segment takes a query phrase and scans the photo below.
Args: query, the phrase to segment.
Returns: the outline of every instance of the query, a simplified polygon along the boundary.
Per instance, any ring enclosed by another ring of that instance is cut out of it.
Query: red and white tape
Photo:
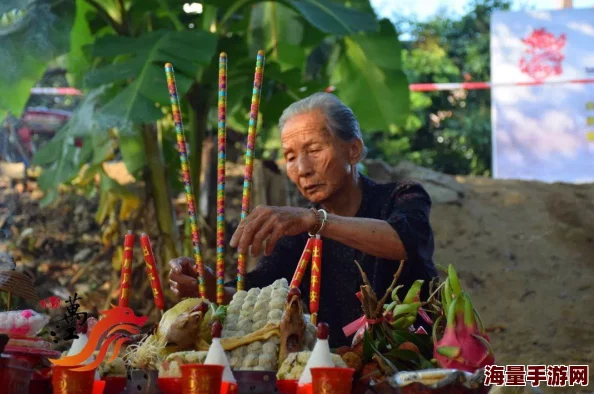
[[[490,89],[493,87],[526,86],[531,86],[551,84],[583,84],[594,83],[594,78],[590,79],[563,80],[555,81],[536,81],[511,83],[495,84],[488,82],[478,82],[456,83],[435,83],[413,84],[408,85],[411,91],[429,92],[427,91],[438,91],[457,90],[461,89],[468,90],[479,90]]]
[[[532,86],[550,84],[585,84],[594,83],[594,78],[589,79],[564,80],[554,81],[537,81],[495,84],[488,82],[445,83],[431,83],[409,84],[410,91],[426,92],[435,91],[443,91],[464,89],[465,90],[482,90],[500,86]],[[42,95],[81,95],[83,94],[79,89],[68,87],[55,88],[45,87],[37,87],[31,89],[31,94]],[[330,86],[324,90],[330,92],[336,91],[334,86]]]
[[[79,90],[75,88],[69,87],[60,87],[56,88],[52,87],[36,87],[31,89],[31,94],[38,95],[82,95],[83,93]]]

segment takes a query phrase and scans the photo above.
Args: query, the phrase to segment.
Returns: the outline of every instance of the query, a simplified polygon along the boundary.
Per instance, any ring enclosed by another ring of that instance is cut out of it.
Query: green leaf
[[[109,138],[105,132],[98,132],[91,135],[87,144],[85,144],[91,146],[92,152],[92,158],[91,165],[101,165],[109,156],[113,154],[115,147],[113,141]]]
[[[91,67],[91,63],[90,54],[87,46],[93,43],[95,38],[91,31],[87,17],[94,12],[94,8],[85,0],[76,0],[76,13],[73,26],[70,35],[70,51],[67,60],[67,69],[73,86],[82,86],[84,73]]]
[[[119,145],[123,160],[129,173],[134,174],[146,166],[146,159],[142,137],[139,133],[124,133],[119,136]]]
[[[270,128],[273,126],[278,124],[278,121],[283,111],[291,104],[295,101],[294,98],[285,91],[279,91],[271,96],[268,100],[261,102],[261,110],[263,114],[264,125],[266,128]]]
[[[32,165],[41,166],[48,165],[58,160],[60,156],[61,150],[60,152],[61,147],[64,142],[63,140],[65,135],[64,133],[57,133],[50,141],[43,145],[40,149],[36,151],[32,161]]]
[[[386,355],[386,357],[404,360],[407,361],[418,361],[419,359],[419,355],[415,352],[411,350],[399,349],[394,349],[389,351]]]
[[[61,155],[59,159],[51,168],[43,170],[38,180],[38,184],[41,190],[46,191],[56,187],[61,184],[71,180],[78,174],[79,168],[76,162],[76,154],[78,149],[73,145],[64,144],[62,147]]]
[[[155,102],[140,92],[140,83],[134,82],[121,91],[115,98],[110,101],[101,109],[100,114],[105,116],[111,119],[114,125],[121,125],[124,129],[130,126],[129,122],[144,123],[151,123],[163,117],[163,113],[160,109],[156,107]],[[156,69],[152,72],[156,74]],[[165,85],[164,90],[167,90]]]
[[[294,8],[298,10],[312,25],[323,32],[343,36],[350,35],[357,32],[372,32],[378,30],[378,25],[374,13],[365,13],[346,7],[339,3],[328,0],[295,0],[290,2]]]
[[[373,60],[377,67],[384,70],[402,70],[401,44],[398,39],[398,35],[392,22],[384,18],[380,23],[380,32],[373,34],[358,34],[352,37],[357,43],[368,57]]]
[[[374,13],[374,9],[371,4],[369,0],[338,0],[339,2],[349,6],[350,8],[363,12],[370,13]]]
[[[304,48],[300,46],[281,41],[278,44],[276,50],[277,56],[277,60],[281,67],[283,71],[297,67],[303,68],[306,60],[306,53]]]
[[[381,69],[364,51],[353,38],[346,37],[345,42],[346,50],[343,54],[332,76],[331,82],[336,86],[338,95],[346,105],[350,106],[358,118],[362,128],[368,131],[381,130],[387,130],[392,126],[405,124],[409,111],[409,97],[408,82],[404,73],[399,70]]]
[[[50,2],[46,1],[26,2],[13,0],[9,2],[2,2],[0,16],[13,9],[17,9],[19,13],[8,24],[0,27],[0,64],[2,64],[2,73],[0,73],[0,118],[4,118],[4,113],[9,112],[16,117],[20,117],[30,96],[30,90],[42,77],[48,63],[68,51],[70,34],[75,12],[74,3],[69,1]]]
[[[40,207],[40,208],[44,208],[52,204],[57,199],[59,195],[57,190],[56,189],[53,189],[46,191],[43,198],[39,201]]]
[[[405,297],[403,301],[403,304],[412,304],[415,299],[416,296],[419,295],[422,286],[424,282],[424,280],[416,280],[411,286]]]
[[[366,329],[364,333],[363,346],[363,358],[364,362],[367,362],[371,360],[372,356],[376,353],[377,349],[373,344],[373,340],[370,333],[369,333]]]
[[[423,370],[424,369],[432,369],[436,367],[428,360],[424,357],[420,356],[420,362],[419,369]]]
[[[33,157],[33,164],[45,167],[38,181],[41,189],[47,191],[63,183],[70,181],[78,175],[81,167],[92,157],[97,155],[97,143],[93,142],[90,150],[87,144],[89,139],[99,140],[106,137],[102,134],[96,119],[93,115],[100,99],[106,91],[102,88],[89,92],[80,103],[69,120],[48,143],[43,146]],[[77,148],[74,144],[74,138],[79,136],[84,137],[86,141],[82,148]]]
[[[169,101],[164,69],[164,63],[171,62],[174,68],[178,93],[181,97],[188,91],[200,69],[211,62],[216,46],[216,37],[208,32],[197,30],[176,32],[168,31],[158,31],[146,34],[138,38],[107,36],[100,39],[94,44],[94,55],[104,57],[120,57],[128,55],[124,60],[89,72],[87,81],[92,85],[100,85],[125,81],[134,78],[132,82],[122,90],[102,108],[102,114],[117,122],[151,123],[163,117],[163,111],[156,106],[155,102],[166,105]]]
[[[280,64],[283,71],[294,67],[303,67],[306,57],[305,49],[301,46],[304,36],[305,27],[301,17],[295,10],[278,2],[263,2],[252,6],[250,25],[250,33],[247,37],[252,52],[263,49],[271,54],[267,58],[267,63],[272,60],[276,61]]]

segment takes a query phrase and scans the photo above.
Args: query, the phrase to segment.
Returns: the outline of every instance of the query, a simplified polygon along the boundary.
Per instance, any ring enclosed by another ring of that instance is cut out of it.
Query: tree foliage
[[[39,184],[47,193],[45,202],[51,202],[59,185],[70,184],[101,193],[99,212],[106,212],[120,199],[122,208],[140,205],[138,198],[109,178],[103,166],[106,161],[121,159],[136,180],[148,180],[147,189],[153,194],[161,233],[173,234],[172,209],[169,188],[179,186],[179,159],[175,151],[175,139],[163,65],[170,61],[175,68],[194,179],[199,177],[203,137],[217,128],[218,54],[228,53],[228,126],[239,132],[247,131],[256,54],[259,49],[265,49],[266,57],[259,129],[258,154],[264,153],[262,148],[274,146],[276,124],[284,108],[293,101],[334,85],[338,96],[355,110],[364,130],[383,130],[403,125],[409,111],[408,83],[402,68],[398,33],[388,20],[379,20],[367,0],[204,0],[201,14],[189,14],[184,11],[184,0],[29,0],[25,11],[21,3],[10,0],[10,6],[0,11],[26,16],[6,27],[0,26],[0,40],[10,41],[6,64],[23,64],[23,69],[15,69],[6,81],[13,92],[10,101],[0,101],[0,110],[18,114],[26,103],[32,83],[40,79],[45,64],[63,54],[70,82],[85,93],[71,120],[33,159],[44,170]],[[31,34],[41,38],[45,47],[22,51],[26,56],[18,58],[17,48],[29,48]],[[74,138],[83,138],[82,149],[74,145]],[[201,188],[196,180],[193,191],[198,195]],[[101,220],[115,215],[100,215]],[[125,211],[120,217],[130,216]],[[39,26],[47,27],[42,33]]]
[[[67,51],[67,64],[70,80],[87,93],[101,91],[101,95],[94,98],[94,109],[86,123],[79,123],[74,134],[85,136],[115,129],[117,138],[141,141],[135,125],[162,121],[169,113],[167,92],[162,64],[169,61],[175,66],[179,92],[182,97],[197,85],[207,104],[196,117],[207,120],[206,128],[216,126],[216,57],[222,51],[229,53],[229,125],[238,131],[246,131],[256,50],[262,48],[268,52],[262,102],[262,136],[269,136],[282,110],[294,100],[324,89],[332,82],[337,88],[336,93],[359,114],[362,126],[369,130],[380,130],[402,124],[408,113],[408,90],[400,59],[400,46],[394,26],[386,20],[379,21],[366,0],[355,2],[324,0],[280,1],[211,0],[203,2],[204,10],[200,15],[185,14],[182,2],[176,0],[100,1],[77,0],[69,3],[68,13],[55,5],[47,5],[46,10],[51,17],[70,18],[59,30],[59,39],[45,38],[49,49],[36,64],[44,64],[49,59]],[[82,162],[74,163],[66,157],[67,167],[59,165],[60,160],[48,161],[57,153],[67,155],[71,147],[52,145],[38,154],[36,162],[46,164],[50,173],[57,171],[54,183],[43,184],[55,186],[73,177]],[[130,162],[125,149],[119,149],[131,173],[142,169],[142,163]],[[66,127],[56,138],[56,142],[68,143],[72,127]],[[3,107],[17,113],[26,100],[18,99]],[[35,26],[41,17],[31,13],[28,20],[19,22],[26,27]],[[25,68],[21,74],[10,75],[13,81],[22,81],[29,77]],[[4,37],[18,47],[20,37],[7,32]],[[185,97],[184,111],[192,111],[191,97]],[[33,85],[29,84],[20,90],[27,91]],[[360,100],[361,95],[367,96],[369,100]]]
[[[370,136],[373,152],[392,163],[404,158],[445,173],[458,174],[490,175],[491,162],[491,143],[490,90],[459,90],[436,92],[411,92],[411,112],[404,126],[391,129],[388,137],[383,133],[376,133]],[[437,83],[483,81],[490,81],[490,17],[493,11],[510,9],[511,0],[477,0],[470,5],[467,13],[459,19],[439,14],[424,22],[411,21],[400,18],[397,25],[408,27],[400,29],[411,37],[404,43],[403,66],[410,83]]]

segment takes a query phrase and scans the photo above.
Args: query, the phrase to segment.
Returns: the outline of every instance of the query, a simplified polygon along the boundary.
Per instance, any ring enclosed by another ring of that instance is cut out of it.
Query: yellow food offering
[[[303,352],[290,353],[286,359],[285,359],[277,373],[277,379],[282,380],[299,380],[311,356],[312,352],[310,351],[301,351]],[[347,366],[340,356],[336,354],[331,355],[335,367],[347,368]]]

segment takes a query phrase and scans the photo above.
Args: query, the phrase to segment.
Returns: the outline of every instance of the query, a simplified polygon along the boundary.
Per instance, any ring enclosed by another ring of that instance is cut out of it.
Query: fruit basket
[[[482,321],[471,301],[469,294],[462,289],[454,266],[440,267],[448,276],[442,283],[437,278],[428,284],[430,297],[425,301],[420,300],[423,281],[417,279],[405,295],[398,296],[398,289],[395,285],[403,266],[403,262],[387,292],[381,298],[376,295],[357,262],[364,284],[358,294],[364,314],[360,319],[345,327],[345,335],[354,335],[352,346],[336,349],[346,364],[357,371],[354,386],[354,393],[460,393],[487,394],[491,388],[484,386],[484,367],[496,361]],[[426,331],[421,321],[430,327],[431,332]]]

